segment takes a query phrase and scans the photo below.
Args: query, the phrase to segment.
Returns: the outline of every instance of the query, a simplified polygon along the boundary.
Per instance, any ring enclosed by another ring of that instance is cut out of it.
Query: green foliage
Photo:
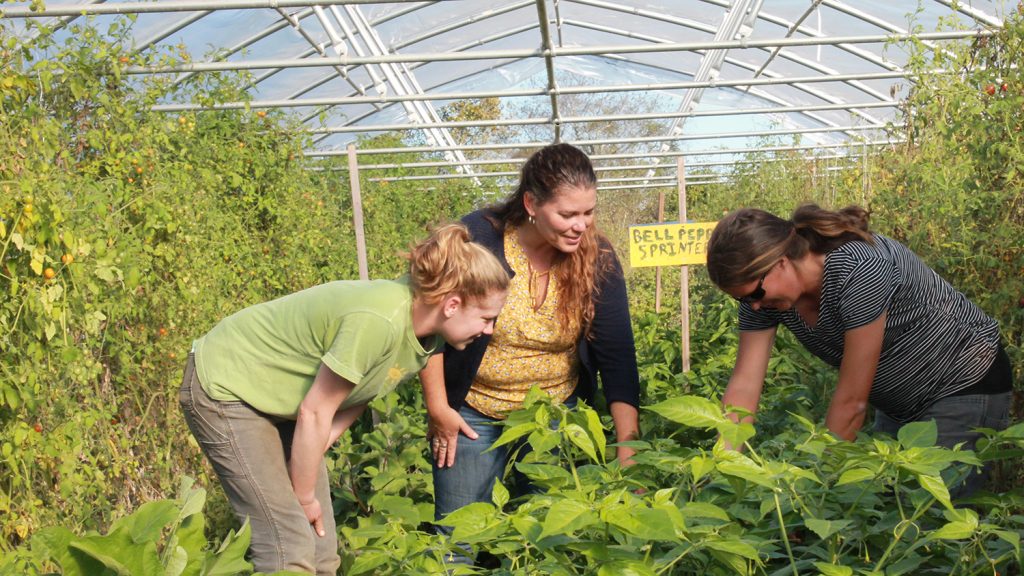
[[[38,574],[43,566],[56,565],[64,576],[122,575],[181,576],[229,576],[252,573],[252,565],[244,558],[250,542],[250,527],[246,522],[238,532],[231,531],[216,549],[209,548],[204,534],[205,518],[202,511],[206,502],[206,490],[194,486],[192,478],[184,477],[180,485],[178,498],[168,500],[154,500],[144,504],[131,514],[114,522],[106,534],[89,533],[79,536],[62,526],[49,527],[36,533],[31,540],[31,549],[17,556],[10,556],[1,567],[6,571],[18,570],[24,574]],[[278,576],[286,576],[295,572],[280,571],[273,573]]]
[[[1024,17],[1020,6],[1007,13],[1004,26],[989,37],[979,37],[969,44],[945,43],[940,50],[930,51],[918,43],[911,46],[914,87],[905,106],[905,128],[898,132],[908,141],[893,154],[878,159],[878,187],[870,206],[878,223],[898,239],[905,242],[942,275],[999,321],[1020,381],[1022,366],[1021,346],[1024,335],[1024,249],[1019,239],[1024,231],[1024,176],[1020,171],[1024,158],[1024,75],[1018,65],[1024,55]]]
[[[33,22],[33,36],[18,37],[0,20],[0,419],[0,572],[187,574],[244,572],[245,527],[234,533],[215,479],[207,472],[174,404],[181,363],[191,341],[231,311],[320,282],[357,275],[348,178],[336,164],[305,160],[299,127],[279,112],[207,110],[168,114],[152,111],[156,102],[244,100],[247,76],[200,74],[179,85],[127,76],[124,67],[189,59],[180,50],[132,52],[127,19],[104,31],[78,24],[64,42]],[[905,427],[896,439],[862,437],[855,443],[840,442],[818,427],[835,375],[784,332],[779,336],[755,430],[724,419],[717,401],[728,379],[736,347],[736,303],[713,288],[699,267],[690,268],[691,370],[683,373],[679,319],[675,313],[653,314],[653,270],[634,270],[628,276],[644,395],[636,464],[624,469],[614,459],[604,420],[586,405],[570,411],[537,397],[508,419],[502,441],[532,448],[518,467],[542,492],[516,498],[499,482],[489,502],[475,504],[450,516],[458,540],[498,559],[494,574],[963,574],[1020,573],[1023,496],[1013,478],[1000,484],[1018,489],[964,503],[949,501],[948,483],[978,462],[1021,462],[1024,428],[988,433],[976,453],[934,448],[934,429],[923,423]],[[912,46],[917,69],[944,68],[951,75],[921,75],[907,107],[908,146],[841,172],[828,171],[828,162],[785,153],[753,157],[733,168],[733,184],[691,187],[689,216],[702,221],[747,204],[784,214],[806,199],[831,207],[868,202],[877,229],[900,239],[999,320],[1018,374],[1021,370],[1022,284],[1020,155],[1022,22],[1015,13],[993,38],[932,53],[924,45]],[[432,493],[422,400],[414,385],[374,402],[375,417],[358,423],[328,455],[345,574],[438,574],[455,545],[431,533]],[[427,186],[394,178],[426,174],[426,169],[365,170],[362,185],[371,276],[392,277],[404,271],[399,253],[435,222],[457,218],[502,191],[464,178]],[[602,197],[602,223],[617,242],[620,223],[654,221],[655,197]],[[498,117],[495,101],[452,106],[445,118],[463,120]],[[202,491],[186,481],[173,501],[175,479],[195,473],[212,494],[204,517]],[[665,309],[678,310],[679,275],[665,274]],[[404,134],[387,134],[359,146],[401,148]],[[381,164],[434,159],[391,152],[372,156]],[[744,452],[723,451],[719,437],[747,446]]]
[[[249,526],[245,523],[238,534],[230,533],[215,552],[207,551],[202,510],[207,495],[204,489],[193,487],[191,478],[185,478],[180,488],[178,500],[159,500],[148,502],[130,515],[115,522],[106,535],[91,534],[78,537],[64,527],[46,528],[33,537],[33,549],[40,558],[57,563],[66,576],[98,574],[102,573],[167,575],[224,576],[252,571],[252,565],[243,559],[249,543]]]
[[[673,425],[700,431],[709,430],[738,445],[746,441],[746,453],[729,451],[713,440],[695,444],[689,435],[630,442],[638,451],[634,465],[623,470],[616,461],[603,464],[591,456],[593,429],[579,435],[576,428],[594,417],[585,405],[573,411],[536,399],[506,422],[501,442],[526,441],[532,450],[517,467],[544,492],[514,499],[499,483],[490,502],[468,505],[441,522],[454,528],[453,539],[498,559],[492,574],[592,574],[596,573],[697,574],[843,573],[916,574],[927,573],[970,574],[1004,570],[1021,562],[1019,543],[1024,521],[1011,510],[1021,505],[1021,496],[981,497],[968,509],[951,502],[942,473],[966,471],[966,466],[1005,457],[1009,451],[1022,449],[1023,424],[989,437],[988,445],[977,454],[935,447],[934,422],[905,426],[897,439],[877,438],[845,443],[804,418],[794,418],[795,427],[755,448],[749,425],[737,425],[725,416],[717,401],[697,396],[677,396],[648,408]]]
[[[208,105],[245,98],[246,75],[198,75],[182,83],[124,75],[125,66],[175,62],[188,56],[177,51],[136,53],[130,48],[130,18],[99,31],[91,22],[77,23],[61,36],[30,19],[31,34],[15,35],[9,22],[0,20],[0,546],[10,552],[43,526],[62,525],[72,531],[97,530],[149,500],[174,491],[174,478],[196,473],[204,486],[216,486],[177,408],[176,393],[189,344],[229,312],[326,281],[358,276],[348,179],[302,157],[307,143],[298,125],[278,111],[208,110],[169,114],[151,110],[156,102],[201,101]],[[468,211],[479,196],[469,184],[453,186],[451,192],[382,184],[371,192],[365,218],[373,277],[394,277],[405,271],[398,253],[433,224]],[[211,533],[222,535],[233,522],[218,487],[211,500]]]
[[[127,48],[128,28],[116,23],[104,34],[87,25],[73,26],[66,42],[57,44],[48,28],[38,27],[32,40],[20,40],[1,27],[4,46],[0,115],[0,293],[0,427],[3,431],[0,519],[1,549],[16,544],[41,525],[60,523],[72,530],[89,529],[168,491],[180,471],[196,469],[199,462],[176,407],[175,392],[188,345],[227,311],[332,278],[340,224],[335,213],[318,206],[317,185],[297,158],[303,142],[272,119],[239,111],[169,116],[150,110],[155,100],[184,97],[197,87],[131,79],[120,72],[125,65],[169,58],[133,56]],[[203,88],[237,98],[240,78],[220,77]]]

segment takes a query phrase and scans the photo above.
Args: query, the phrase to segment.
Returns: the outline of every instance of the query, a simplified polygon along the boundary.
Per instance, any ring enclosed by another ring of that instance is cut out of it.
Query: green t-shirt
[[[412,293],[406,278],[398,280],[337,281],[317,286],[268,302],[246,308],[224,319],[194,344],[197,373],[204,389],[211,398],[224,401],[243,401],[264,413],[290,419],[294,418],[322,363],[356,386],[342,406],[347,407],[366,403],[378,396],[388,393],[423,367],[431,354],[440,349],[443,342],[437,335],[421,344],[414,334],[411,315]]]

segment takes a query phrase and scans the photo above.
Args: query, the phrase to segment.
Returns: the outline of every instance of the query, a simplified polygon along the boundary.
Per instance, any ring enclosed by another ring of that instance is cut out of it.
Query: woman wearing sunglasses
[[[722,402],[755,413],[760,398],[777,327],[784,324],[808,350],[839,370],[838,380],[824,424],[839,437],[852,441],[865,422],[869,403],[875,410],[874,429],[894,435],[902,425],[914,421],[936,420],[939,445],[951,447],[963,441],[969,449],[980,436],[974,428],[1006,428],[1013,377],[996,322],[933,271],[904,245],[868,229],[868,211],[854,206],[836,212],[804,204],[787,220],[761,210],[745,208],[731,213],[718,223],[708,245],[708,272],[715,285],[739,301],[740,338],[735,366]],[[981,487],[985,474],[973,474],[957,492],[963,496]]]

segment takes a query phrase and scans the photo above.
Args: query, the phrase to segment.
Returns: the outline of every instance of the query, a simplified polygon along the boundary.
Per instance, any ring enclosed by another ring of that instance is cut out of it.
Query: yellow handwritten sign
[[[629,227],[630,249],[630,263],[632,267],[676,266],[681,265],[706,264],[707,243],[717,222],[701,222],[685,224],[676,223],[636,225]]]

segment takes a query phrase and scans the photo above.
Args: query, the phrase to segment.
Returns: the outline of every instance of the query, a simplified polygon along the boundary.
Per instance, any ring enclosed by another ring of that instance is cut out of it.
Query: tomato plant
[[[144,79],[123,74],[125,66],[176,62],[189,57],[176,47],[133,52],[129,17],[100,28],[85,18],[60,33],[29,20],[30,34],[14,34],[8,21],[0,20],[0,267],[0,489],[0,553],[14,550],[42,527],[60,524],[75,531],[100,529],[144,503],[174,491],[176,477],[198,474],[203,485],[216,486],[177,410],[176,391],[189,344],[228,312],[329,280],[357,277],[347,178],[338,178],[331,162],[319,163],[302,156],[307,137],[296,121],[275,110],[261,115],[242,111],[206,110],[169,114],[152,110],[155,102],[201,101],[207,104],[246,99],[247,75],[215,74],[176,84],[167,79]],[[434,202],[433,195],[420,190],[402,202],[407,187],[392,187],[396,206],[381,202],[366,211],[366,223],[371,235],[372,275],[391,278],[402,272],[401,250],[432,222],[453,218],[473,204],[474,194],[458,194],[455,201]],[[220,535],[234,524],[218,487],[211,500],[211,534]]]

